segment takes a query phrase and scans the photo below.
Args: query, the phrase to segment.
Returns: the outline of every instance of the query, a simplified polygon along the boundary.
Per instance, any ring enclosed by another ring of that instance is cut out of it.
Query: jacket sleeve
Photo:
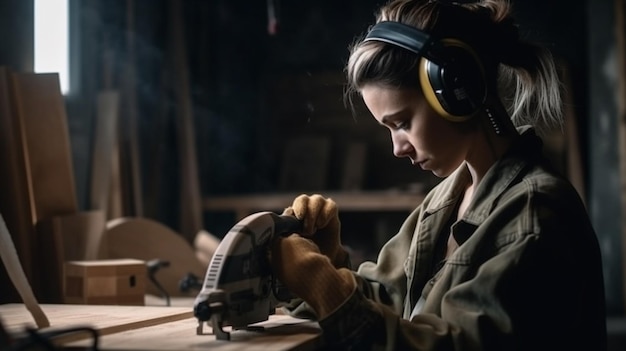
[[[376,263],[372,262],[365,262],[360,265],[356,273],[359,285],[364,296],[374,301],[387,305],[396,313],[402,315],[407,291],[407,277],[405,267],[407,259],[413,238],[416,233],[417,223],[422,212],[421,207],[419,207],[405,220],[398,233],[383,246],[380,252]]]

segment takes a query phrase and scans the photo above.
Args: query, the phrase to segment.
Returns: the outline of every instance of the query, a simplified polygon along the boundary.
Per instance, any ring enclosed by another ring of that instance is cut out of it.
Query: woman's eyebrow
[[[381,119],[381,124],[385,125],[390,123],[390,119],[396,118],[400,115],[406,112],[406,109],[403,109],[396,112],[391,113],[383,115],[383,116]]]

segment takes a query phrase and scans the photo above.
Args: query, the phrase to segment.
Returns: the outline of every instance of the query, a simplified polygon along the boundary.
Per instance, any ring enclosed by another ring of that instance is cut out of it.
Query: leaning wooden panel
[[[54,73],[39,74],[31,73],[16,73],[13,77],[13,86],[15,93],[15,108],[23,130],[26,159],[32,190],[33,223],[53,216],[73,213],[77,211],[77,203],[65,104],[60,88],[58,74]]]
[[[24,271],[36,291],[35,282],[33,278],[32,260],[34,243],[33,239],[34,231],[30,205],[30,196],[24,150],[22,146],[23,140],[19,122],[13,108],[10,88],[12,72],[6,67],[0,67],[0,170],[0,212],[4,216],[6,224],[11,234]],[[17,295],[9,282],[5,282],[3,271],[0,280],[0,294],[2,301],[19,301]]]
[[[180,168],[180,232],[190,243],[196,234],[203,229],[201,198],[201,191],[199,181],[196,146],[196,132],[193,119],[194,118],[189,79],[189,68],[187,64],[187,60],[183,19],[183,3],[175,0],[169,0],[171,50],[174,69],[176,73],[174,77],[176,86],[176,122]]]
[[[1,214],[0,215],[0,257],[3,265],[10,279],[9,283],[4,283],[8,286],[14,286],[18,292],[20,297],[26,308],[32,316],[38,327],[42,328],[50,326],[47,316],[41,309],[28,280],[24,272],[12,239],[8,229]]]
[[[119,92],[114,90],[107,90],[98,92],[96,106],[96,116],[94,138],[94,143],[92,155],[91,173],[89,201],[91,208],[106,211],[109,207],[109,197],[113,187],[119,184],[119,180],[112,182],[113,160],[114,152],[117,152],[116,147],[118,136],[117,130],[119,117]]]

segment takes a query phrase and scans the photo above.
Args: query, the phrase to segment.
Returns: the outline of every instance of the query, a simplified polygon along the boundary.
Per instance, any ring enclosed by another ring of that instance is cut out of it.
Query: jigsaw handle
[[[274,219],[275,225],[274,229],[275,235],[288,236],[294,233],[301,233],[303,229],[303,222],[294,216],[284,215],[277,215]],[[288,291],[286,286],[274,278],[272,276],[273,281],[272,284],[274,297],[281,302],[288,302],[295,297]]]
[[[303,222],[295,217],[286,215],[279,215],[274,219],[275,223],[275,226],[274,230],[276,235],[287,236],[293,233],[301,233],[303,229]]]

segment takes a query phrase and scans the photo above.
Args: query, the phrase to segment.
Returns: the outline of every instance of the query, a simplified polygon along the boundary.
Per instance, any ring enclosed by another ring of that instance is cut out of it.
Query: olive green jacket
[[[380,251],[377,262],[364,262],[355,273],[359,287],[351,297],[332,314],[319,322],[329,348],[400,350],[532,350],[606,350],[606,335],[604,286],[599,245],[584,206],[574,188],[565,180],[548,169],[541,154],[541,142],[531,128],[525,128],[508,153],[492,166],[475,191],[472,202],[461,219],[453,222],[458,203],[471,179],[466,166],[462,166],[429,192],[422,203],[406,220],[398,232]],[[444,263],[436,262],[435,245],[439,236],[450,233],[460,245]],[[307,309],[304,303],[291,312],[302,317]]]

